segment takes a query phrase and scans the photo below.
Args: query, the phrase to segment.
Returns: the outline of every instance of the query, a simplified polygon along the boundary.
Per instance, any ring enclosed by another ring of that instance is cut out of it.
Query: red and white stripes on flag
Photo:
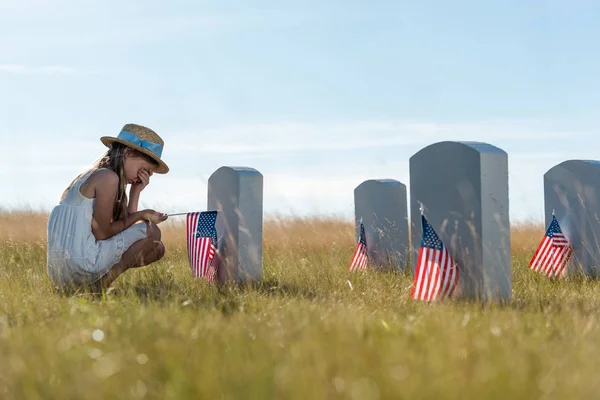
[[[457,266],[451,257],[448,251],[424,216],[422,216],[422,241],[416,266],[412,289],[410,295],[414,300],[435,301],[445,297],[451,297],[458,284],[459,278],[459,271]]]
[[[215,252],[213,259],[211,261],[205,276],[205,279],[210,282],[215,280],[217,271],[217,267],[219,260],[218,252]]]
[[[204,277],[210,281],[215,279],[217,262],[215,262],[217,236],[215,227],[217,214],[217,210],[208,212],[196,212],[188,213],[186,217],[186,230],[188,254],[191,269],[194,277]]]
[[[363,222],[360,225],[360,233],[358,242],[353,256],[350,264],[348,270],[352,272],[358,270],[366,270],[368,258],[367,253],[367,245]]]
[[[559,225],[553,214],[552,220],[545,234],[529,264],[529,268],[546,275],[551,279],[566,275],[566,266],[573,252],[573,250],[564,234],[563,234]]]

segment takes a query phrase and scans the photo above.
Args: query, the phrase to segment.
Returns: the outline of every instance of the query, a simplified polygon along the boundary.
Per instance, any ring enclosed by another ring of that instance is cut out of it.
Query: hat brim
[[[124,140],[114,137],[104,136],[99,139],[105,146],[110,147],[113,142],[121,143],[126,146],[136,150],[142,153],[147,155],[157,162],[159,165],[154,172],[158,174],[165,174],[169,172],[169,168],[165,162],[160,159],[157,155],[148,150]]]

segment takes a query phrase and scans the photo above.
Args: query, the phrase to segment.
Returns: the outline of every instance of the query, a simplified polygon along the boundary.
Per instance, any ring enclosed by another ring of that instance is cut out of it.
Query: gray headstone
[[[407,267],[410,253],[407,207],[407,193],[406,186],[398,181],[390,179],[381,179],[379,180],[367,180],[355,188],[354,193],[356,228],[357,238],[360,232],[360,224],[361,218],[364,226],[368,252],[369,267],[399,269],[403,270]]]
[[[433,144],[417,152],[410,160],[410,185],[413,270],[414,274],[422,233],[419,206],[423,204],[426,217],[458,265],[460,273],[456,296],[483,301],[506,301],[511,299],[512,288],[508,183],[508,157],[504,151],[489,144],[477,142],[457,142],[447,141]]]
[[[248,281],[257,281],[262,279],[262,243],[263,221],[263,176],[255,169],[243,167],[221,167],[212,174],[208,182],[208,210],[219,210],[219,215],[216,226],[218,238],[218,249],[222,261],[218,268],[218,281],[232,280],[239,284]]]
[[[567,160],[555,166],[547,171],[544,176],[545,215],[546,227],[551,223],[553,209],[561,229],[573,247],[573,254],[571,260],[567,266],[567,274],[578,273],[596,277],[600,275],[600,162],[591,160]]]

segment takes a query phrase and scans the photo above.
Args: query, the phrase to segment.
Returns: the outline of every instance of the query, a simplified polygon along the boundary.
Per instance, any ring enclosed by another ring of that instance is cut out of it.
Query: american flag
[[[360,228],[360,234],[358,242],[351,262],[348,269],[350,271],[365,270],[367,265],[367,248],[366,237],[363,223],[361,221]]]
[[[415,300],[433,301],[445,297],[451,297],[459,281],[459,271],[457,266],[451,257],[447,249],[438,236],[425,217],[422,214],[422,240],[417,262],[412,289],[410,295]]]
[[[210,281],[214,280],[216,273],[216,250],[217,236],[215,224],[216,225],[217,211],[211,211],[207,212],[196,212],[188,213],[186,217],[187,246],[190,265],[194,277],[204,277]]]
[[[569,244],[568,240],[562,232],[560,227],[554,215],[553,214],[552,220],[545,234],[529,264],[529,268],[544,274],[552,279],[558,276],[564,276],[566,273],[566,266],[573,252],[573,248]]]

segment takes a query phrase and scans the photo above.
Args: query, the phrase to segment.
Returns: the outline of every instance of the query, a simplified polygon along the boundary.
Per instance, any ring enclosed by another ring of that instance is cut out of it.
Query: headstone
[[[586,160],[567,160],[555,166],[547,171],[544,176],[545,219],[547,227],[552,219],[552,211],[555,210],[555,217],[567,239],[573,247],[573,255],[567,266],[567,274],[580,273],[597,278],[600,274],[600,161]]]
[[[487,143],[446,141],[433,144],[421,150],[410,158],[410,191],[413,270],[414,274],[421,239],[420,206],[422,202],[426,217],[458,265],[460,279],[456,294],[459,297],[483,301],[507,301],[511,299],[512,286],[508,186],[508,158],[506,152]]]
[[[232,280],[238,283],[244,283],[248,281],[258,281],[262,279],[262,242],[263,220],[263,176],[255,169],[243,167],[228,167],[224,166],[216,170],[208,180],[208,210],[219,210],[216,227],[218,238],[218,249],[221,262],[218,268],[217,277],[220,282]]]
[[[367,180],[355,188],[354,193],[356,228],[358,238],[361,220],[364,226],[368,252],[368,267],[372,266],[378,269],[396,269],[403,270],[407,267],[410,254],[407,203],[407,193],[406,186],[398,181],[390,179],[381,179],[377,180]]]

